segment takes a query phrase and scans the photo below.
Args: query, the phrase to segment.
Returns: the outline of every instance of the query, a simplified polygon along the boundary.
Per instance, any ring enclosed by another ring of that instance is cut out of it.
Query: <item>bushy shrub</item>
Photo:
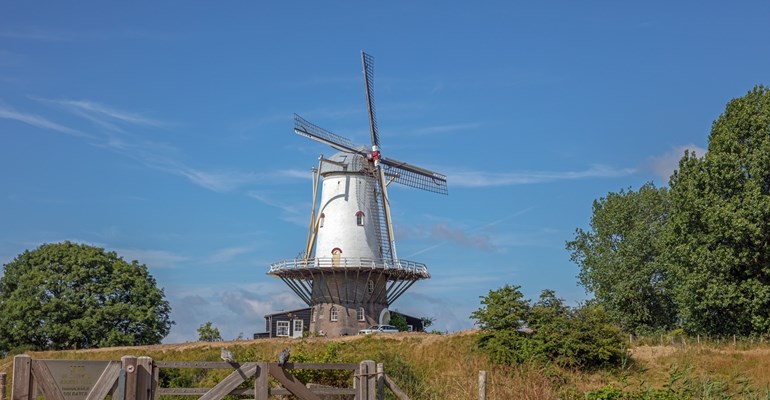
[[[500,364],[520,364],[525,362],[552,363],[565,367],[587,369],[620,365],[624,355],[623,343],[619,329],[610,323],[606,314],[601,307],[594,305],[583,305],[579,307],[569,307],[550,290],[544,290],[538,301],[531,305],[529,301],[524,301],[518,286],[507,285],[497,291],[490,291],[490,295],[482,299],[483,307],[472,314],[472,318],[476,319],[482,331],[477,338],[476,347],[490,357],[491,361]]]

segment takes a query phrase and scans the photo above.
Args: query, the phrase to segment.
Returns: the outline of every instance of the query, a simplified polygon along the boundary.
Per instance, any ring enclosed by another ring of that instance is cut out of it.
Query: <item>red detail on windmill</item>
[[[379,162],[381,158],[381,154],[379,150],[373,150],[371,153],[371,159],[376,163],[378,163]]]

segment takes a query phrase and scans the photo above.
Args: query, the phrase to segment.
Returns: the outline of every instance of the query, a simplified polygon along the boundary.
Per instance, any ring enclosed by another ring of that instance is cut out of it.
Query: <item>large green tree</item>
[[[4,274],[0,280],[0,352],[6,352],[18,347],[30,347],[36,349],[56,349],[89,348],[125,345],[157,344],[167,335],[173,322],[169,319],[170,305],[165,299],[163,290],[157,287],[155,279],[149,274],[146,266],[135,261],[128,263],[115,253],[100,248],[68,242],[54,244],[45,244],[32,251],[26,251],[4,266]]]
[[[742,97],[729,101],[724,113],[713,123],[707,152],[702,158],[688,152],[680,162],[679,170],[671,177],[671,215],[666,235],[667,253],[671,270],[676,278],[676,298],[685,328],[691,332],[718,334],[737,334],[770,333],[770,89],[759,85]]]
[[[594,296],[597,302],[603,306],[611,320],[627,331],[640,333],[672,327],[676,320],[676,313],[668,270],[662,256],[662,233],[669,216],[670,207],[668,191],[664,188],[657,188],[651,183],[647,183],[637,191],[629,190],[612,193],[594,202],[589,231],[577,229],[574,240],[567,242],[567,248],[571,253],[571,259],[580,266],[579,281]]]

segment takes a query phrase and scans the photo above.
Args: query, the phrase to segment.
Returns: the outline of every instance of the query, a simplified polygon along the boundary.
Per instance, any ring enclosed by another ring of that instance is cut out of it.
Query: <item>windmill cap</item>
[[[370,162],[363,156],[358,154],[343,152],[339,152],[326,159],[332,162],[322,162],[320,172],[323,175],[336,172],[358,172],[364,169]]]

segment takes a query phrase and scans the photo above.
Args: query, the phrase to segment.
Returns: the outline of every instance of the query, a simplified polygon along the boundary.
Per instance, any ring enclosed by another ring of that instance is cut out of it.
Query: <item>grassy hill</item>
[[[487,370],[488,399],[504,399],[667,398],[770,398],[770,345],[735,344],[684,346],[640,346],[629,349],[629,357],[623,368],[609,371],[582,372],[562,369],[556,366],[493,366],[482,355],[473,351],[474,331],[467,331],[446,335],[410,333],[337,338],[275,339],[209,343],[201,342],[177,344],[68,351],[28,352],[33,358],[52,359],[119,360],[123,355],[146,356],[165,361],[218,361],[221,345],[233,351],[236,361],[274,361],[282,348],[291,347],[295,362],[358,362],[369,359],[384,363],[387,374],[415,399],[472,399],[477,397],[478,371]],[[161,377],[161,381],[172,386],[211,387],[227,374],[227,370],[213,370],[207,373],[196,370],[168,370]],[[12,372],[12,356],[0,360],[0,372]],[[316,378],[332,382],[349,377],[325,375]]]

